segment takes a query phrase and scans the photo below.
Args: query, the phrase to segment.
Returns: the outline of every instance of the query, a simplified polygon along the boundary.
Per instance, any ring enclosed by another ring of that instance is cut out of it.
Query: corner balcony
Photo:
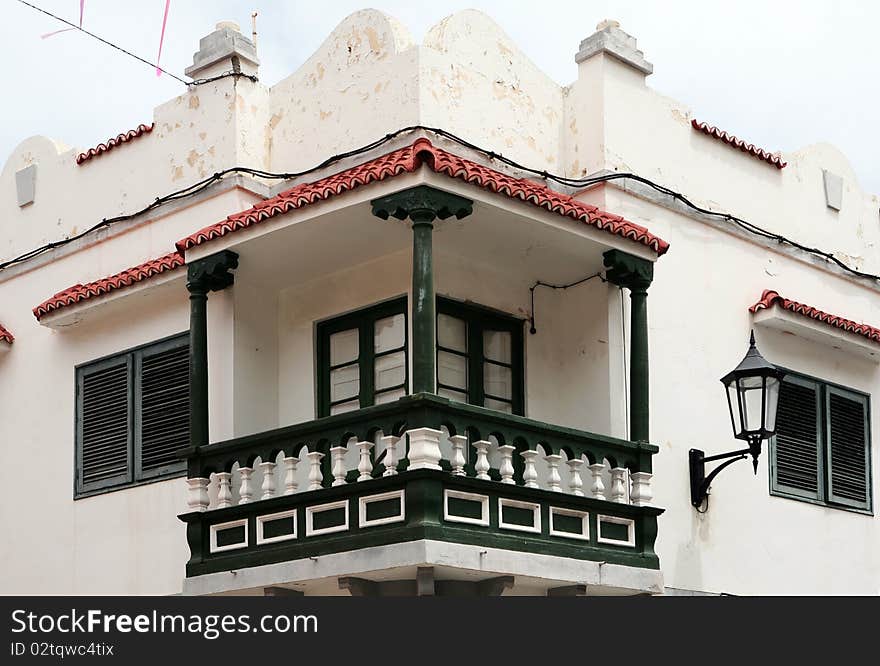
[[[649,423],[647,295],[656,260],[669,246],[643,228],[533,182],[511,177],[418,140],[413,144],[311,184],[303,184],[178,242],[186,257],[190,312],[190,389],[189,512],[184,515],[191,554],[183,592],[190,594],[457,594],[629,594],[662,592],[662,578],[653,548],[660,509],[652,507]],[[535,325],[535,288],[562,290],[601,277],[567,302],[542,293],[543,318]],[[626,434],[627,441],[545,422]]]
[[[347,590],[353,594],[404,594],[430,571],[435,594],[491,594],[518,587],[521,594],[643,593],[660,591],[659,562],[654,550],[659,508],[651,506],[651,459],[657,447],[606,437],[460,403],[430,394],[418,394],[380,405],[187,451],[190,512],[182,514],[191,553],[184,592],[203,593],[281,589],[290,593],[323,594]]]

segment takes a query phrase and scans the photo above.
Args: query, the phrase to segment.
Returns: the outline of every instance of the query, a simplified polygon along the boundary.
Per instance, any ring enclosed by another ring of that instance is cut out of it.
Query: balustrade
[[[638,506],[648,506],[652,500],[650,458],[656,450],[654,446],[617,440],[449,401],[435,396],[419,396],[383,405],[189,451],[188,508],[192,511],[207,511],[292,494],[357,483],[416,469],[444,470],[457,477],[467,477]],[[588,482],[581,474],[589,469]],[[489,460],[499,461],[496,469]]]

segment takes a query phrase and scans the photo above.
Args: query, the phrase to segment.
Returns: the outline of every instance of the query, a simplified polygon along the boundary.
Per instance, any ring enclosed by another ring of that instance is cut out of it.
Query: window
[[[785,377],[780,389],[776,435],[771,443],[771,493],[832,506],[870,511],[872,504],[870,481],[870,440],[869,425],[870,403],[868,396],[811,378],[790,374]]]
[[[177,457],[180,450],[189,445],[189,335],[185,334],[77,367],[76,372],[76,495],[132,484],[178,474],[185,470],[185,462]]]
[[[479,307],[444,299],[437,299],[437,368],[438,394],[454,400],[522,416],[524,399],[523,370],[523,324],[520,320]]]
[[[318,416],[322,417],[359,409],[368,406],[395,401],[406,394],[408,383],[406,298],[400,298],[320,323],[317,328],[318,350]]]

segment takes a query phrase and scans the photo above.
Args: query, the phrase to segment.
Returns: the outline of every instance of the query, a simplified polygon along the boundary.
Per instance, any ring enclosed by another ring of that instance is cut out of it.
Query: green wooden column
[[[412,219],[413,239],[412,287],[413,301],[412,310],[413,328],[413,393],[434,393],[436,372],[435,363],[435,298],[433,272],[433,216],[422,214],[417,217],[425,219]]]
[[[383,220],[392,217],[401,220],[410,219],[413,228],[412,302],[412,323],[413,339],[411,344],[413,370],[412,393],[434,393],[436,385],[435,304],[433,265],[433,236],[434,220],[443,220],[454,215],[459,220],[471,214],[473,207],[471,200],[424,185],[415,187],[372,201],[372,213]]]
[[[607,278],[611,283],[629,290],[631,299],[630,324],[630,440],[649,442],[649,369],[648,346],[647,293],[653,279],[653,262],[616,250],[610,250],[603,255]]]
[[[224,251],[188,264],[187,287],[190,294],[190,447],[204,446],[209,443],[208,423],[209,419],[208,386],[207,309],[208,293],[224,289],[233,284],[235,278],[230,271],[238,267],[238,255],[230,251]]]

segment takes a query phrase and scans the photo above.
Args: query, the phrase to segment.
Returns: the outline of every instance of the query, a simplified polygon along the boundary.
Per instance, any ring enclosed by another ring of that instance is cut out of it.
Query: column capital
[[[411,219],[413,225],[424,224],[430,224],[436,219],[443,220],[453,216],[461,220],[473,212],[473,201],[469,199],[425,185],[420,185],[371,201],[373,215],[386,220],[391,217],[401,220]]]
[[[653,263],[648,260],[635,256],[619,250],[609,250],[603,254],[604,264],[606,271],[606,279],[617,286],[639,291],[647,290],[653,279]]]
[[[187,289],[192,293],[205,293],[222,290],[232,285],[234,281],[234,275],[230,272],[238,267],[238,255],[234,252],[225,250],[188,264],[187,283]]]

